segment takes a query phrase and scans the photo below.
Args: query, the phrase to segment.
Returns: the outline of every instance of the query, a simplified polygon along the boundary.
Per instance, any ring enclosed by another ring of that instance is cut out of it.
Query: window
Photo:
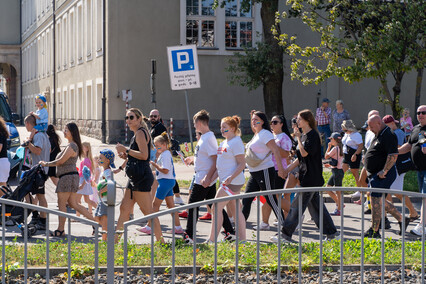
[[[63,119],[64,117],[64,98],[62,93],[62,97],[61,94],[61,90],[59,87],[56,91],[56,93],[58,100],[58,105],[60,106],[58,106],[60,114],[60,116],[59,117]]]
[[[92,1],[90,0],[86,0],[86,21],[85,25],[86,31],[86,54],[87,60],[91,60],[92,58],[92,33],[93,29],[92,16]]]
[[[95,117],[94,118],[98,120],[101,120],[102,116],[102,105],[103,87],[103,79],[101,78],[97,78],[96,81],[96,104],[93,105],[92,109],[96,111]]]
[[[231,0],[231,2],[227,2],[225,8],[225,15],[226,19],[225,24],[225,44],[226,48],[236,48],[249,47],[253,46],[253,23],[252,10],[250,6],[249,11],[242,11],[240,5],[240,0]]]
[[[87,119],[91,119],[93,118],[92,113],[93,113],[92,95],[92,81],[86,81],[86,98],[84,101],[85,110],[86,110],[84,118]]]
[[[63,65],[64,69],[67,69],[68,59],[69,53],[68,55],[69,47],[69,39],[68,24],[68,20],[66,14],[63,18],[62,25],[62,49],[63,61]]]
[[[251,5],[248,10],[241,11],[241,0],[228,0],[223,8],[219,7],[215,10],[212,8],[215,0],[180,0],[180,5],[181,13],[180,17],[181,21],[181,44],[194,44],[198,47],[200,54],[223,55],[232,55],[234,50],[253,46],[255,42],[261,40],[262,25],[260,15],[261,3],[256,3]]]
[[[215,23],[216,21],[215,12],[212,7],[214,3],[214,0],[186,0],[186,44],[195,44],[201,48],[213,48],[216,46],[215,39]]]
[[[61,40],[62,36],[61,29],[62,28],[60,19],[59,21],[58,19],[56,26],[55,34],[56,32],[56,62],[57,68],[56,66],[58,73],[61,69],[61,61],[62,55],[61,57],[62,51],[62,44]]]
[[[103,54],[103,0],[96,0],[96,56],[99,56]]]
[[[75,29],[75,16],[74,9],[73,7],[70,11],[69,16],[69,35],[70,43],[69,41],[70,47],[69,53],[70,59],[70,67],[74,66],[75,64],[75,46],[76,42]]]
[[[83,54],[84,46],[83,41],[84,37],[83,24],[84,21],[83,16],[83,7],[81,1],[77,6],[77,22],[78,20],[77,29],[77,33],[78,37],[77,42],[77,58],[78,64],[82,63],[83,61]]]
[[[66,104],[66,105],[68,108],[66,116],[66,118],[70,119],[74,119],[75,117],[74,113],[75,109],[75,104],[74,100],[75,94],[75,85],[71,85],[70,88],[70,93],[68,97],[67,98],[65,90],[64,92],[64,96],[67,103]]]
[[[75,114],[74,119],[82,119],[84,114],[83,115],[84,111],[83,106],[84,105],[83,100],[83,83],[79,83],[78,85],[77,83],[77,95],[75,99]]]

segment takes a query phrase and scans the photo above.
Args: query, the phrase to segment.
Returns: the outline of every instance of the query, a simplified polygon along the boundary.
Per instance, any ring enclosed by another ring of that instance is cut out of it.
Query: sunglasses
[[[426,111],[419,111],[418,110],[417,115],[426,115]]]
[[[128,116],[127,117],[126,115],[125,120],[132,120],[136,117],[132,115]]]
[[[155,115],[151,115],[148,117],[152,118],[150,117],[154,118],[157,118],[159,116]]]
[[[272,125],[276,125],[281,122],[279,121],[271,121],[270,124]]]

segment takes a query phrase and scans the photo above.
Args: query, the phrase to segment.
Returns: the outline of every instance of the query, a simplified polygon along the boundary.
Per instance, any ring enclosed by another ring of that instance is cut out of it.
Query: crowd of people
[[[201,218],[213,220],[207,243],[215,243],[222,227],[225,240],[232,241],[238,236],[239,241],[246,241],[246,221],[249,217],[253,198],[245,198],[241,190],[245,183],[245,193],[264,191],[266,200],[262,207],[262,221],[257,229],[266,230],[270,228],[269,218],[272,211],[281,229],[281,239],[285,242],[290,241],[306,209],[319,229],[321,205],[323,214],[323,233],[328,240],[337,238],[338,234],[331,215],[340,216],[343,202],[341,193],[332,191],[333,187],[342,186],[342,181],[349,168],[359,187],[383,188],[403,190],[404,175],[409,170],[414,170],[403,161],[409,160],[418,173],[419,192],[426,193],[426,105],[419,106],[416,113],[418,125],[414,126],[406,108],[399,122],[391,114],[383,117],[375,109],[369,112],[366,123],[363,127],[367,131],[364,140],[341,101],[337,101],[335,110],[331,111],[328,99],[323,99],[322,104],[314,113],[309,109],[302,110],[291,120],[291,133],[284,115],[276,115],[269,120],[264,112],[255,110],[250,113],[250,124],[253,135],[252,139],[244,146],[240,128],[241,118],[237,115],[222,117],[219,129],[223,138],[219,146],[215,134],[209,129],[210,115],[205,109],[192,116],[197,138],[194,155],[184,158],[185,165],[194,165],[194,176],[190,188],[189,203],[226,196],[241,195],[242,203],[237,206],[236,201],[220,202],[208,206],[209,213]],[[72,122],[63,127],[64,136],[68,143],[61,151],[61,142],[53,126],[46,123],[45,98],[39,95],[36,99],[37,111],[25,117],[24,124],[31,137],[22,144],[31,157],[31,166],[40,165],[55,184],[59,210],[65,212],[69,206],[88,219],[98,221],[106,232],[107,212],[105,202],[107,191],[107,181],[114,179],[114,175],[124,171],[129,179],[121,205],[116,231],[121,232],[124,223],[132,218],[136,202],[144,215],[148,215],[159,210],[163,200],[169,209],[183,203],[176,177],[171,148],[171,141],[158,110],[153,109],[147,119],[137,107],[126,111],[125,122],[133,133],[129,146],[118,143],[114,151],[104,148],[94,158],[90,143],[81,141],[78,126]],[[301,187],[320,187],[324,185],[323,166],[330,168],[331,176],[327,183],[329,194],[337,205],[331,214],[320,200],[319,192],[277,195],[273,193],[274,189]],[[199,207],[171,216],[174,233],[183,235],[184,242],[190,244],[194,242],[194,229],[199,218]],[[401,234],[411,221],[421,220],[411,232],[419,237],[424,229],[424,216],[419,216],[409,198],[404,198],[411,215],[404,220],[387,195],[384,209],[398,221]],[[372,191],[367,195],[367,204],[372,215],[372,225],[364,236],[374,238],[380,237],[382,194]],[[7,130],[4,120],[0,118],[0,185],[6,185],[9,174],[9,167],[6,150]],[[154,234],[157,241],[164,242],[163,233],[158,218],[153,218],[149,223],[137,230],[146,234]],[[46,214],[34,212],[31,222],[40,229],[46,229]],[[40,206],[48,207],[43,186],[31,192]],[[56,237],[64,236],[65,218],[59,217],[58,227],[50,234]],[[120,167],[115,167],[115,152],[124,162]],[[186,226],[182,227],[179,217],[187,218]],[[247,183],[244,174],[245,168],[249,174]],[[280,236],[276,235],[271,240],[277,242]],[[298,211],[300,198],[303,211]],[[116,234],[116,241],[120,239],[120,234]],[[82,205],[82,199],[89,207]],[[360,197],[359,192],[352,197]],[[233,224],[238,219],[238,227]],[[385,228],[389,221],[386,217]]]

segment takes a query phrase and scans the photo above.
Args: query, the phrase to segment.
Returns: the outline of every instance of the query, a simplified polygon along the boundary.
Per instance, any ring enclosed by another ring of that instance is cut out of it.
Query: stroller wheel
[[[28,224],[27,231],[27,236],[30,238],[34,235],[36,234],[37,230],[36,226],[31,224],[29,226]],[[24,239],[25,236],[25,230],[23,226],[21,229],[21,231],[22,229],[21,234]]]

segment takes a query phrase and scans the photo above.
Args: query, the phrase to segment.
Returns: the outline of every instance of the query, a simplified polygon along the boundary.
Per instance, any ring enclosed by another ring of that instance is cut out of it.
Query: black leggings
[[[176,180],[175,186],[173,188],[173,192],[174,194],[179,193],[180,193],[180,189],[177,181]]]
[[[255,172],[250,172],[250,177],[247,183],[245,192],[248,193],[260,191],[270,191],[275,188],[275,181],[276,173],[274,167]],[[281,224],[283,224],[285,219],[283,212],[279,207],[278,209],[276,194],[267,194],[265,197],[268,203],[272,208],[274,213]],[[252,203],[254,199],[253,197],[249,198],[244,198],[242,202],[243,204],[242,211],[245,218],[247,220],[250,214],[251,208]]]

